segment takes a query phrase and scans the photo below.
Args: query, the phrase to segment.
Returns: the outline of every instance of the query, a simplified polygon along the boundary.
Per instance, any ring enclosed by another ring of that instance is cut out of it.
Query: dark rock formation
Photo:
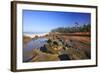
[[[60,59],[61,60],[70,60],[69,56],[67,54],[63,54],[58,56]]]
[[[41,50],[39,51],[45,52],[49,51],[48,50],[45,45],[39,49]]]

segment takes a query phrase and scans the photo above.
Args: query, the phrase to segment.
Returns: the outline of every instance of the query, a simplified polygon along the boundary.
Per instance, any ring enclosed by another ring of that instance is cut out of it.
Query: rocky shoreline
[[[89,36],[85,37],[76,36],[75,38],[75,36],[73,37],[65,35],[61,36],[62,35],[54,34],[55,33],[51,34],[40,37],[36,36],[38,37],[30,38],[33,39],[43,38],[44,37],[48,39],[46,44],[43,44],[45,45],[39,48],[33,48],[32,52],[30,53],[32,53],[29,58],[29,59],[24,62],[33,62],[48,61],[57,61],[61,60],[59,61],[66,60],[76,60],[89,59],[91,58],[90,53],[91,55],[90,50],[91,50],[90,47],[90,38]],[[30,40],[29,38],[29,40],[28,43]]]

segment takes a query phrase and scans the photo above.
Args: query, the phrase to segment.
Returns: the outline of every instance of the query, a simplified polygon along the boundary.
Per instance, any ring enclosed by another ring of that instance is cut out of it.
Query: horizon
[[[35,34],[42,33],[50,33],[48,32],[23,32],[24,33],[34,34],[33,33]]]
[[[91,15],[90,13],[86,13],[72,12],[62,12],[50,11],[46,11],[32,10],[23,10],[23,32],[34,32],[32,33],[36,32],[34,33],[39,32],[49,32],[54,29],[60,27],[71,27],[75,26],[76,21],[80,26],[81,26],[85,24],[91,24]]]

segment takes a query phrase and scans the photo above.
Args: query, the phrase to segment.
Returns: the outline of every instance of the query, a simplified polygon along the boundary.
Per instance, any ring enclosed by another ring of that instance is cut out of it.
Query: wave
[[[22,35],[26,36],[30,36],[28,37],[34,38],[36,36],[40,36],[38,37],[43,36],[44,36],[50,33],[48,32],[24,32],[24,34]]]

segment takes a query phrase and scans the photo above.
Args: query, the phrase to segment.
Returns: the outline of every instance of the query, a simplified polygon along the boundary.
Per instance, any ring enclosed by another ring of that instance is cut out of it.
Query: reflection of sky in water
[[[29,52],[30,53],[33,49],[37,49],[41,47],[45,44],[46,44],[47,39],[45,38],[37,38],[39,39],[34,39],[25,45],[25,47],[23,47],[23,61],[26,61],[32,57],[29,56],[24,55]]]
[[[28,51],[32,51],[32,49],[36,49],[41,47],[46,43],[47,39],[45,38],[37,38],[39,39],[34,39],[28,43],[26,45],[23,50],[27,52]]]

